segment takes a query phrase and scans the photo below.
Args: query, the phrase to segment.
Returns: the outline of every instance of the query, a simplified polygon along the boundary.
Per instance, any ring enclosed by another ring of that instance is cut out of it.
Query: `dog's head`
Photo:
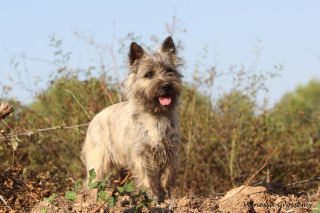
[[[181,78],[182,76],[178,70],[178,60],[174,43],[171,37],[167,37],[163,42],[160,49],[154,53],[150,54],[146,53],[141,46],[134,42],[131,43],[129,55],[130,67],[130,73],[126,82],[126,93],[129,100],[133,100],[139,104],[143,105],[148,112],[159,114],[167,113],[173,109],[174,109],[177,104],[181,89]]]

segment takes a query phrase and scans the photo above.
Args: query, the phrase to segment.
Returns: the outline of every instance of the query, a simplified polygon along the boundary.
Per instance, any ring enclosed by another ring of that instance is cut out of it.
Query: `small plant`
[[[75,191],[66,191],[65,194],[65,199],[71,202],[73,202],[77,197],[77,195]]]
[[[75,185],[75,190],[73,191],[69,190],[65,192],[65,199],[71,202],[73,202],[77,197],[77,191],[79,190],[81,183],[79,182],[78,181]],[[55,194],[54,192],[52,195],[47,198],[48,197],[44,197],[43,200],[46,201],[52,205],[56,205],[55,204],[53,201],[57,196],[56,192]],[[45,212],[48,210],[44,209],[41,209],[41,212]]]
[[[128,195],[134,200],[140,200],[140,202],[137,202],[136,209],[135,207],[135,212],[139,212],[141,210],[145,207],[147,208],[151,208],[152,203],[153,205],[153,200],[148,197],[146,190],[141,190],[138,194],[134,194],[133,192],[135,188],[133,183],[127,179],[131,176],[131,172],[121,181],[119,181],[118,185],[114,187],[114,189],[112,193],[109,197],[107,197],[107,193],[105,190],[109,184],[108,183],[111,174],[109,173],[107,177],[101,181],[97,181],[93,182],[93,181],[96,177],[96,174],[93,168],[89,172],[89,180],[88,185],[91,189],[96,188],[98,188],[96,201],[100,201],[99,200],[103,201],[108,204],[109,207],[115,206],[120,196]]]
[[[124,186],[122,187],[119,186],[117,189],[120,194],[120,195],[124,195],[125,192],[129,192],[128,193],[133,191],[134,190],[134,186],[132,182],[125,182]]]
[[[129,179],[131,173],[128,174],[123,180],[119,180],[116,186],[110,186],[112,185],[109,181],[111,174],[109,173],[105,179],[98,181],[94,181],[96,178],[96,173],[94,169],[91,169],[89,172],[88,186],[92,189],[97,188],[97,194],[96,199],[97,203],[100,199],[102,201],[110,207],[116,206],[118,200],[120,196],[129,195],[136,204],[135,212],[139,212],[145,207],[150,209],[152,204],[153,204],[153,200],[148,197],[146,190],[142,190],[138,193],[134,193],[135,186]],[[79,181],[75,185],[75,189],[66,191],[64,197],[67,201],[72,202],[77,199],[77,193],[81,185]],[[50,197],[46,198],[47,197],[43,198],[44,201],[48,201],[52,206],[56,204],[52,201],[58,196],[54,192]],[[114,188],[110,196],[107,196],[106,188]],[[41,213],[47,213],[47,208],[41,209]]]
[[[145,207],[150,209],[153,204],[153,200],[148,197],[146,190],[141,190],[137,196],[137,198],[142,197],[144,198],[137,204],[135,208],[135,212],[139,212]]]
[[[47,208],[42,208],[40,211],[40,213],[47,213]]]
[[[48,203],[50,203],[52,205],[56,204],[52,201],[58,196],[56,195],[58,194],[54,193],[49,197],[48,198],[46,197],[43,198],[44,201],[48,201]]]
[[[89,180],[88,185],[90,188],[91,189],[96,188],[98,189],[97,193],[97,197],[96,201],[99,201],[99,199],[106,202],[109,199],[108,203],[108,205],[110,200],[110,204],[111,205],[114,203],[112,202],[111,201],[112,200],[111,198],[106,199],[106,192],[104,191],[107,186],[107,183],[111,174],[109,173],[106,178],[100,181],[97,181],[93,182],[93,181],[96,177],[96,173],[94,169],[91,169],[89,172]],[[115,201],[114,198],[113,201]]]
[[[320,201],[318,201],[317,205],[317,209],[315,209],[311,212],[314,213],[320,213]]]
[[[78,183],[77,181],[75,185],[75,189],[76,190],[72,191],[69,190],[65,192],[65,199],[71,202],[73,202],[77,197],[77,192],[79,189],[81,185],[81,184],[78,180]]]

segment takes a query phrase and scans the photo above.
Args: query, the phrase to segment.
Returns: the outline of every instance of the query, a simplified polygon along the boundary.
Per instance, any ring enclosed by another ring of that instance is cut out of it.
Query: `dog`
[[[97,179],[104,179],[113,168],[115,168],[132,172],[134,182],[139,189],[146,189],[158,203],[164,202],[166,192],[170,198],[170,190],[177,167],[180,138],[178,116],[177,109],[179,96],[181,92],[181,80],[182,76],[178,69],[179,63],[174,42],[169,35],[163,42],[160,48],[156,51],[150,54],[145,51],[141,46],[134,42],[131,43],[129,55],[130,71],[125,82],[125,87],[124,91],[128,102],[123,102],[109,106],[95,116],[89,125],[86,138],[82,152],[82,159],[87,171],[94,169],[97,175]]]

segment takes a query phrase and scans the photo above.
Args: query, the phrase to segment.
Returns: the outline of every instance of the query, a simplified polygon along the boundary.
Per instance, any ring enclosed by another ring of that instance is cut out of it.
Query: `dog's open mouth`
[[[172,101],[172,97],[168,96],[170,97],[159,97],[159,101],[161,105],[166,106],[170,105],[171,101]]]

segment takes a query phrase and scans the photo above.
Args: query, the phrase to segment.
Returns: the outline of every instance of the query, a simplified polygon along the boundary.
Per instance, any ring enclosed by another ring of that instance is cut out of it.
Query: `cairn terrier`
[[[108,107],[96,115],[90,124],[87,132],[87,136],[83,147],[82,156],[87,172],[94,167],[97,175],[97,179],[104,179],[113,167],[122,170],[131,171],[133,175],[133,179],[137,187],[147,189],[158,203],[164,202],[165,192],[170,198],[170,190],[177,165],[178,151],[180,139],[177,110],[178,100],[181,89],[181,78],[182,76],[178,70],[178,60],[174,43],[171,37],[167,37],[163,42],[160,49],[151,54],[146,53],[143,48],[134,42],[131,43],[129,55],[130,71],[125,83],[125,92],[128,101],[119,103]]]

